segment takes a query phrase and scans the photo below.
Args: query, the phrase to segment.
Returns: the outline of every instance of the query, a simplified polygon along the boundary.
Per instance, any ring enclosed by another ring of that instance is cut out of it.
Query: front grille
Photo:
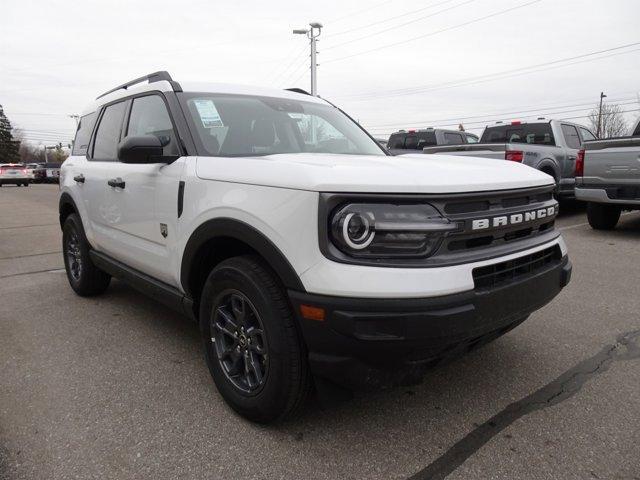
[[[481,198],[461,198],[444,201],[441,207],[450,220],[464,226],[460,231],[451,234],[445,238],[438,253],[445,255],[466,251],[471,252],[513,243],[531,238],[553,229],[554,225],[554,217],[538,219],[532,222],[524,222],[497,228],[480,229],[475,231],[470,228],[471,223],[474,219],[491,218],[498,216],[517,214],[528,211],[547,208],[557,204],[551,194],[552,187],[539,187],[527,190],[481,194]]]
[[[558,245],[521,257],[511,260],[473,269],[473,276],[475,288],[479,290],[486,290],[505,285],[534,274],[553,264],[559,263],[562,257],[560,247]]]

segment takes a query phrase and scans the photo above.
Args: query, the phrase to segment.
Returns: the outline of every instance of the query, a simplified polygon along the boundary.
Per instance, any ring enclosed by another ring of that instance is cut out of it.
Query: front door
[[[172,273],[175,269],[169,263],[168,247],[177,239],[177,199],[180,180],[185,160],[181,158],[171,163],[135,164],[116,163],[107,187],[107,200],[104,205],[109,211],[111,219],[108,223],[110,231],[107,240],[109,253],[124,263],[145,273],[168,283],[174,283]],[[163,154],[169,156],[175,156],[181,153],[174,127],[163,97],[159,94],[152,93],[132,98],[127,117],[123,125],[121,139],[130,136],[155,135],[166,143]],[[175,206],[170,212],[160,207],[166,202]]]

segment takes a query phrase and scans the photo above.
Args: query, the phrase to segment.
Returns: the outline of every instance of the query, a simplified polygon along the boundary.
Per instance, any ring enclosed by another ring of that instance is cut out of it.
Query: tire
[[[202,293],[199,315],[206,360],[212,377],[221,395],[232,409],[249,420],[260,423],[269,423],[281,420],[295,413],[304,402],[310,390],[311,381],[307,363],[306,350],[298,332],[292,312],[283,289],[278,280],[268,267],[257,256],[247,255],[227,259],[216,266],[207,278]]]
[[[587,215],[588,221],[591,227],[596,230],[610,230],[614,229],[618,222],[621,214],[621,208],[617,206],[589,202],[587,205]]]
[[[84,232],[81,221],[78,215],[74,213],[68,216],[65,221],[63,227],[63,257],[68,280],[71,287],[79,296],[93,296],[103,293],[110,284],[111,276],[96,267],[91,260],[89,253],[90,247]]]

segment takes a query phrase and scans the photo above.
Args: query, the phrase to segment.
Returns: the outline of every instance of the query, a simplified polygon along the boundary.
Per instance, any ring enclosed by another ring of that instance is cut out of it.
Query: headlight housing
[[[415,204],[391,203],[350,203],[338,207],[329,214],[329,237],[331,242],[342,254],[355,259],[383,260],[388,259],[415,259],[426,258],[435,253],[445,235],[458,229],[458,225],[444,218],[435,207],[426,203]]]

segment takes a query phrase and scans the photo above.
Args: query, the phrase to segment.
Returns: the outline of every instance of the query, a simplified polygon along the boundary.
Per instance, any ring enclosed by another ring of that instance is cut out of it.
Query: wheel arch
[[[557,184],[560,179],[560,170],[558,165],[553,159],[549,158],[545,158],[537,165],[537,169],[552,176]]]
[[[70,214],[74,213],[79,214],[79,211],[75,202],[69,193],[65,192],[61,194],[59,201],[59,220],[61,229],[66,219]]]
[[[204,282],[213,267],[223,260],[237,255],[253,253],[259,255],[277,275],[285,288],[305,292],[304,286],[295,270],[286,257],[270,239],[254,227],[242,221],[230,218],[217,218],[205,222],[195,229],[186,244],[181,262],[180,277],[181,284],[185,292],[197,303]]]

